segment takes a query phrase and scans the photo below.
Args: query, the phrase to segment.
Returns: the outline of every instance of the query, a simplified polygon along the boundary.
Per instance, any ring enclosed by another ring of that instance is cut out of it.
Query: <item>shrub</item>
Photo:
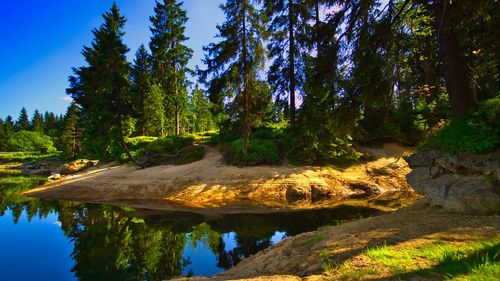
[[[486,101],[476,110],[462,117],[453,119],[443,129],[432,136],[429,139],[424,145],[437,145],[444,150],[451,153],[482,153],[491,151],[500,146],[500,96]]]
[[[154,141],[150,142],[145,148],[145,150],[160,153],[164,153],[171,152],[179,150],[184,147],[193,144],[195,137],[191,135],[183,135],[181,136],[170,136],[159,138]]]
[[[283,128],[264,127],[260,127],[260,128],[255,129],[251,136],[252,138],[257,139],[264,139],[271,140],[283,138],[284,134],[284,132]]]
[[[25,152],[30,151],[38,151],[42,148],[47,148],[50,153],[56,151],[54,144],[50,137],[46,135],[36,132],[24,131],[14,132],[9,142],[9,150],[16,151],[21,151]]]
[[[232,142],[228,148],[227,146],[224,156],[225,160],[231,164],[244,165],[276,164],[282,163],[280,159],[278,149],[274,142],[269,140],[253,139],[249,140],[248,154],[246,155],[242,153],[243,139],[239,139]]]
[[[129,147],[130,150],[137,150],[145,147],[152,142],[157,140],[158,139],[157,137],[145,136],[137,136],[139,137],[127,138],[126,142]]]

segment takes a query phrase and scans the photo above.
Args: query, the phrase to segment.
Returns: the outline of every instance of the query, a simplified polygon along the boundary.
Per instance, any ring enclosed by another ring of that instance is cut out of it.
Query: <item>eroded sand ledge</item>
[[[400,156],[409,150],[406,148],[389,144],[380,149],[369,149],[376,160],[341,170],[331,167],[293,166],[264,166],[240,168],[223,164],[218,149],[207,146],[206,155],[201,161],[179,166],[160,166],[144,169],[134,167],[122,166],[85,173],[63,179],[24,193],[26,195],[40,198],[118,204],[146,208],[170,210],[183,209],[202,212],[209,210],[216,212],[266,212],[270,210],[319,208],[330,207],[340,203],[362,199],[369,202],[389,201],[404,194],[404,202],[411,203],[416,197],[406,182],[405,176],[409,171],[407,164]],[[394,206],[384,206],[390,209]]]

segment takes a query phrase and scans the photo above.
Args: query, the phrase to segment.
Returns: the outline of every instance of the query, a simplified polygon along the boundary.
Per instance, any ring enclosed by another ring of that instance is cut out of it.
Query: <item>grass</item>
[[[44,183],[46,180],[46,178],[40,177],[27,176],[22,174],[20,170],[16,169],[16,165],[20,164],[2,164],[0,167],[0,195],[8,196],[26,190],[30,189]]]
[[[364,252],[341,263],[336,263],[326,251],[320,254],[324,267],[325,272],[334,280],[362,280],[377,277],[404,280],[413,276],[430,277],[438,276],[443,280],[497,280],[500,275],[500,237],[494,239],[471,242],[446,242],[438,239],[434,239],[401,244],[396,246],[382,245],[368,248]]]
[[[53,152],[46,154],[42,154],[39,152],[3,152],[1,153],[0,154],[0,164],[26,162],[33,162],[46,158],[60,158],[61,156],[61,152]]]

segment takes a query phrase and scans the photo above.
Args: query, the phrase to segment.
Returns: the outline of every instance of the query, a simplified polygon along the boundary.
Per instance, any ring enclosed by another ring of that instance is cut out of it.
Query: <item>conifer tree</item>
[[[61,144],[62,150],[66,156],[71,159],[75,159],[78,152],[80,148],[80,133],[78,115],[79,110],[77,104],[73,101],[68,108],[66,113],[64,117],[64,127],[61,134]]]
[[[174,130],[175,134],[180,134],[180,127],[181,113],[187,106],[187,85],[186,74],[189,70],[187,64],[192,55],[192,50],[183,43],[189,39],[185,35],[185,25],[188,19],[186,11],[181,8],[183,3],[179,3],[175,0],[164,0],[161,2],[156,2],[155,10],[155,15],[149,18],[152,24],[150,28],[152,35],[150,45],[152,54],[153,76],[157,84],[161,85],[165,95],[165,103],[166,117],[174,119]]]
[[[88,151],[96,156],[107,157],[118,157],[122,151],[126,152],[130,159],[134,160],[127,147],[124,134],[123,121],[131,112],[131,98],[129,92],[129,64],[126,60],[126,54],[130,49],[123,43],[122,38],[125,34],[123,30],[126,20],[119,12],[117,5],[113,3],[112,8],[103,14],[104,23],[98,28],[93,30],[94,39],[90,47],[85,47],[82,53],[88,65],[74,69],[74,76],[69,76],[70,87],[67,91],[81,109],[83,121],[85,125],[85,140]]]
[[[211,111],[211,103],[205,95],[202,89],[197,85],[189,97],[189,107],[191,114],[191,118],[190,123],[193,132],[201,132],[209,130],[214,127],[214,118]]]
[[[46,111],[43,118],[45,130],[44,131],[45,134],[52,137],[56,137],[57,135],[57,116],[52,112],[50,112]]]
[[[35,110],[32,120],[31,124],[32,128],[32,131],[37,132],[43,134],[44,132],[44,121],[42,116],[38,110]]]
[[[22,130],[29,130],[30,128],[29,118],[27,112],[27,110],[23,107],[21,110],[18,120],[17,119],[15,127],[17,131]]]
[[[212,101],[216,101],[220,106],[225,97],[234,97],[230,105],[237,114],[235,117],[241,120],[243,144],[242,149],[243,154],[248,154],[248,146],[253,115],[253,109],[257,99],[262,93],[261,81],[259,81],[259,73],[263,70],[265,59],[265,51],[263,47],[263,41],[265,37],[265,28],[262,15],[256,8],[253,0],[229,0],[221,7],[226,15],[226,20],[222,26],[218,26],[219,33],[218,37],[222,39],[220,43],[213,43],[204,48],[206,54],[204,62],[208,68],[201,71],[202,80],[208,80],[208,86]]]
[[[145,131],[145,116],[147,113],[145,109],[146,106],[151,106],[146,104],[146,100],[146,96],[150,94],[152,85],[151,68],[151,59],[144,45],[141,45],[137,51],[133,64],[130,71],[131,87],[131,91],[133,103],[132,103],[134,115],[138,119],[137,126],[137,133],[140,135],[146,135]],[[163,109],[163,95],[160,95],[160,100],[155,101],[155,106],[160,104]],[[161,136],[163,133],[163,124],[160,133]],[[149,99],[147,102],[152,102]],[[162,114],[166,114],[163,111]]]
[[[302,23],[303,19],[303,11],[306,7],[303,1],[293,0],[266,0],[264,4],[266,8],[266,13],[270,19],[269,30],[272,30],[270,40],[268,47],[269,51],[269,55],[273,62],[269,69],[268,80],[271,85],[274,94],[282,95],[284,93],[288,93],[289,111],[289,119],[292,126],[295,124],[296,108],[295,101],[296,99],[295,92],[301,88],[303,79],[301,76],[303,75],[301,58],[301,45],[297,38],[304,37],[302,33],[297,34]]]
[[[144,130],[144,134],[150,136],[160,136],[164,135],[165,121],[164,108],[162,103],[164,98],[162,88],[157,84],[155,84],[150,87],[149,91],[145,93],[144,100],[144,114],[143,118]]]

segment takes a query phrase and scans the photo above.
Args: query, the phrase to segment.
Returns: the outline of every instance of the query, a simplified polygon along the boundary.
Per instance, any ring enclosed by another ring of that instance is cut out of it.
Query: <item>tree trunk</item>
[[[247,49],[246,26],[246,1],[243,1],[243,6],[242,10],[243,16],[243,38],[242,42],[243,46],[242,54],[243,64],[243,87],[242,91],[243,97],[243,109],[242,124],[243,138],[242,151],[244,155],[248,155],[248,148],[250,131],[249,124],[250,123],[249,116],[248,91],[247,86],[248,88],[248,77],[247,54]]]
[[[458,39],[452,28],[453,24],[447,15],[448,15],[452,6],[448,5],[446,0],[434,0],[435,23],[438,35],[438,40],[441,59],[442,57],[445,83],[451,105],[451,108],[454,116],[461,116],[468,112],[473,107],[478,103],[471,90],[466,72],[465,62],[460,49]],[[460,5],[458,1],[452,5]]]
[[[290,110],[290,123],[293,127],[295,123],[295,109],[296,111],[295,102],[295,82],[296,84],[295,77],[295,36],[294,32],[295,20],[295,15],[293,7],[293,0],[288,0],[289,18],[289,58],[288,56],[289,62],[289,77],[290,81],[289,88]]]

